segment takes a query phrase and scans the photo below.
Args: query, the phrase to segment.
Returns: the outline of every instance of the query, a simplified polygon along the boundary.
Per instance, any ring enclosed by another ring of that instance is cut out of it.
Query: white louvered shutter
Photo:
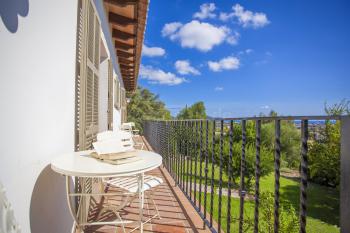
[[[108,111],[107,109],[108,117],[108,130],[112,130],[113,128],[113,66],[111,60],[109,60],[108,65]]]
[[[124,88],[121,88],[121,102],[120,100],[121,104],[121,105],[122,123],[126,122],[127,119],[126,118],[126,92]]]
[[[100,32],[101,30],[99,20],[95,12],[95,10],[90,0],[79,0],[78,3],[77,37],[76,66],[76,90],[75,113],[75,151],[90,149],[92,147],[92,143],[96,138],[98,130],[98,96],[100,52]]]
[[[87,59],[86,66],[87,70],[86,81],[85,104],[85,149],[90,149],[92,146],[92,142],[96,140],[96,136],[98,131],[98,89],[99,80],[100,46],[100,24],[96,15],[93,7],[91,2],[89,2],[88,16],[87,23],[88,21],[87,40]]]
[[[84,14],[82,4],[82,0],[78,0],[77,22],[76,47],[76,64],[75,87],[75,151],[79,151],[80,150],[81,135],[80,130],[81,132],[81,120],[82,122],[81,115],[82,92],[81,87],[82,87],[81,83],[81,70],[83,46],[83,41],[84,19]]]

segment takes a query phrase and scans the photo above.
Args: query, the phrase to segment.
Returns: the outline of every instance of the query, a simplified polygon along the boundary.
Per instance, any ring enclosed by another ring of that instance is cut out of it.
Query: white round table
[[[84,185],[82,185],[81,193],[70,193],[70,177],[78,177],[82,179],[82,184],[86,183],[86,178],[103,178],[110,177],[131,176],[136,175],[138,178],[139,187],[143,187],[143,181],[144,173],[159,167],[162,163],[162,157],[158,154],[153,152],[141,150],[137,150],[137,156],[141,157],[141,160],[129,163],[114,165],[100,161],[90,156],[92,150],[75,152],[60,155],[51,162],[51,168],[58,173],[66,176],[66,190],[68,203],[70,211],[74,220],[74,223],[81,229],[87,225],[121,224],[121,222],[113,221],[115,222],[86,222],[86,216],[76,216],[80,214],[73,210],[73,205],[70,197],[75,197],[80,196],[82,200],[81,203],[88,206],[89,198],[97,195],[101,196],[108,195],[112,195],[109,193],[88,193]],[[142,220],[143,214],[143,193],[142,188],[139,188],[140,225],[141,232],[143,232]],[[86,206],[81,207],[86,209]],[[85,221],[80,220],[85,218]]]

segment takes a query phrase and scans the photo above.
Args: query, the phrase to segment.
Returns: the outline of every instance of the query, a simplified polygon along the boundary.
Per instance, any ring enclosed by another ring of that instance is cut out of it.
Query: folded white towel
[[[98,141],[93,143],[93,146],[95,150],[99,155],[103,154],[118,153],[130,151],[135,149],[132,147],[135,145],[134,144],[132,140],[123,140],[119,138],[113,138],[108,140]]]

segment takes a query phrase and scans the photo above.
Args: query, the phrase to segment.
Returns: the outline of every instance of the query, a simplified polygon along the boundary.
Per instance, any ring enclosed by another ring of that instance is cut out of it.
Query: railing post
[[[341,173],[340,204],[340,217],[341,233],[346,233],[350,232],[350,117],[346,116],[342,117],[341,124]]]

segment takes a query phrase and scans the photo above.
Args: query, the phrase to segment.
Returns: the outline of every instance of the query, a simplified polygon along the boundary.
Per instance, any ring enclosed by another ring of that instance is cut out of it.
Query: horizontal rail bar
[[[227,121],[231,120],[235,121],[246,120],[301,120],[340,120],[345,117],[348,117],[346,116],[335,115],[333,116],[323,115],[325,116],[320,115],[317,115],[313,116],[278,116],[272,117],[268,116],[258,117],[247,117],[227,118],[221,118],[201,119],[187,119],[183,120],[179,119],[177,120],[173,120],[153,119],[148,121],[194,121],[213,120],[217,120],[215,121],[222,120]]]

